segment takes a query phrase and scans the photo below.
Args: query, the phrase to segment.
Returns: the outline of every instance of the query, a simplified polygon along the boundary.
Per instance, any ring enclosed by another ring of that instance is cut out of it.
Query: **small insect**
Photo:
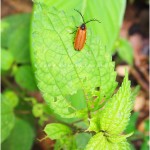
[[[74,41],[74,49],[79,51],[82,50],[83,46],[84,47],[86,39],[86,24],[92,21],[96,21],[100,23],[100,21],[96,19],[92,19],[86,22],[85,23],[84,18],[82,14],[80,13],[82,12],[77,11],[79,10],[73,9],[76,11],[81,15],[83,22],[81,25],[81,26],[78,27]]]

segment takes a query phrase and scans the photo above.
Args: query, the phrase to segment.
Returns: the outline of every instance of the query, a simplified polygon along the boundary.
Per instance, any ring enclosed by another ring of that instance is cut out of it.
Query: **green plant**
[[[118,55],[121,59],[122,60],[129,64],[129,65],[133,66],[133,59],[134,61],[133,54],[133,49],[131,45],[126,39],[120,38],[118,39],[117,39],[115,43],[113,48],[118,54]]]
[[[3,150],[31,150],[36,134],[36,128],[35,123],[38,119],[39,126],[42,126],[47,135],[44,139],[48,137],[56,141],[54,149],[76,149],[80,150],[93,148],[96,149],[127,149],[130,147],[126,139],[134,130],[135,134],[128,138],[129,143],[134,141],[135,136],[139,135],[133,123],[136,123],[137,114],[132,116],[129,122],[130,112],[132,108],[134,98],[136,93],[131,91],[127,73],[119,90],[115,88],[117,87],[116,74],[114,70],[114,64],[111,59],[111,53],[118,35],[123,16],[125,5],[125,1],[119,0],[117,2],[114,0],[111,1],[111,7],[109,1],[78,1],[55,1],[53,0],[49,1],[37,0],[35,4],[34,12],[32,22],[31,38],[32,42],[31,57],[34,65],[37,79],[36,84],[30,60],[29,30],[30,26],[30,14],[25,14],[15,15],[2,19],[2,51],[1,55],[2,61],[1,67],[2,77],[2,86],[1,103],[2,109],[1,114],[2,124],[2,137],[1,141]],[[70,33],[74,30],[76,26],[80,25],[81,18],[74,12],[74,8],[81,10],[87,20],[94,17],[100,20],[101,24],[92,23],[87,26],[87,39],[85,47],[80,53],[73,49],[73,43],[74,35]],[[39,102],[32,96],[33,92],[37,91],[37,82],[47,104]],[[144,150],[147,148],[148,136],[140,133],[140,139],[144,141],[141,147]],[[48,124],[44,129],[43,122],[53,120],[54,123]],[[128,55],[125,60],[131,62],[131,56]],[[66,12],[58,11],[50,6],[53,6]],[[52,23],[56,26],[56,30],[52,27]],[[148,127],[148,120],[144,123]],[[61,94],[58,88],[60,86]],[[125,49],[123,43],[122,47]],[[126,129],[128,121],[129,124]],[[62,45],[60,41],[61,37]],[[116,90],[116,94],[113,93]]]
[[[33,144],[35,136],[35,126],[33,117],[30,111],[33,109],[29,106],[31,105],[25,101],[24,101],[26,97],[31,97],[29,93],[32,91],[37,91],[37,88],[35,80],[30,61],[29,48],[29,38],[30,18],[30,14],[18,14],[20,15],[15,15],[4,18],[1,23],[2,26],[1,31],[2,39],[2,43],[1,60],[2,58],[1,69],[2,74],[1,78],[2,82],[1,106],[1,132],[2,130],[1,146],[3,150],[30,150]]]
[[[111,59],[111,50],[117,36],[123,15],[123,10],[121,14],[118,11],[125,7],[125,2],[119,1],[112,1],[112,5],[118,9],[114,9],[111,16],[109,10],[105,9],[105,13],[110,15],[102,19],[102,25],[92,24],[92,32],[88,32],[85,48],[79,52],[74,50],[73,43],[74,35],[70,34],[73,30],[76,24],[78,17],[72,18],[66,15],[66,13],[50,7],[53,4],[56,8],[65,10],[68,14],[73,13],[70,8],[76,8],[78,2],[71,3],[68,0],[68,5],[62,1],[61,5],[57,2],[54,4],[53,1],[49,2],[40,0],[35,2],[34,12],[33,16],[31,37],[32,41],[32,57],[35,67],[36,73],[36,77],[38,81],[38,86],[42,93],[44,98],[48,105],[54,112],[60,116],[61,123],[53,123],[46,125],[44,130],[49,138],[56,140],[55,149],[84,149],[88,150],[95,149],[93,150],[106,149],[131,149],[126,139],[131,133],[127,135],[122,135],[122,133],[125,129],[128,123],[133,104],[133,96],[131,91],[127,73],[121,86],[115,95],[113,94],[117,84],[115,80],[116,76],[114,69],[114,64]],[[86,10],[85,19],[94,17],[98,18],[101,16],[98,10],[99,8],[96,4],[102,7],[102,12],[103,10],[102,1],[98,0],[97,3],[91,3],[91,1],[84,3],[79,2],[84,6],[82,10]],[[108,6],[108,2],[104,2],[103,5]],[[78,137],[80,137],[82,145],[78,141]],[[108,33],[106,29],[112,29]],[[100,35],[102,41],[98,40]],[[69,9],[65,7],[69,5]],[[91,5],[94,9],[90,9]],[[114,24],[118,24],[117,28]],[[106,48],[103,44],[107,45]],[[109,23],[112,21],[113,24]]]
[[[139,112],[135,112],[131,114],[130,120],[128,126],[126,128],[125,133],[127,134],[134,131],[134,134],[128,139],[130,143],[137,141],[137,140],[142,141],[142,143],[140,147],[140,150],[148,150],[148,146],[149,134],[148,135],[149,129],[149,121],[147,118],[144,122],[144,132],[139,131],[136,127],[137,123],[137,120],[139,116]],[[135,145],[132,145],[132,150],[136,150],[137,149],[133,146]]]

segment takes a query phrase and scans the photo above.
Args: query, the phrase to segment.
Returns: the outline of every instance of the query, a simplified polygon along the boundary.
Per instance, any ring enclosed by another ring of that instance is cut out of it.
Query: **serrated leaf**
[[[119,39],[119,42],[118,53],[121,59],[127,62],[128,64],[133,65],[133,49],[131,45],[127,40],[123,39]]]
[[[44,131],[47,135],[47,136],[53,140],[56,139],[60,139],[62,136],[69,135],[72,133],[71,129],[65,125],[57,123],[50,123],[52,124],[47,124],[45,128],[44,127]]]
[[[36,83],[33,71],[31,66],[29,65],[26,65],[19,67],[17,71],[15,73],[15,80],[19,86],[20,85],[23,89],[24,88],[30,91],[36,91],[37,89]]]
[[[97,96],[96,102],[92,103],[97,107],[99,106],[99,102],[105,97],[105,99],[110,98],[116,87],[116,81],[115,83],[116,74],[114,71],[114,64],[111,59],[110,55],[100,43],[97,37],[95,39],[89,31],[88,35],[87,42],[83,50],[79,52],[74,50],[73,43],[74,35],[69,33],[73,32],[69,29],[76,27],[72,19],[67,17],[66,14],[50,8],[48,4],[46,3],[36,4],[35,7],[35,11],[33,19],[32,30],[32,45],[34,52],[35,67],[37,68],[36,75],[38,82],[38,86],[42,92],[46,101],[49,105],[55,112],[63,117],[81,117],[86,113],[87,109],[87,105],[80,109],[75,108],[69,101],[67,98],[68,95],[73,95],[79,90],[83,90],[84,95],[84,99],[89,100],[89,101],[93,99],[93,96]],[[96,91],[96,87],[100,87],[100,91]]]
[[[127,73],[123,81],[122,85],[118,91],[112,98],[105,106],[104,109],[100,112],[99,117],[100,119],[99,124],[100,130],[106,131],[107,133],[111,134],[115,134],[117,135],[124,131],[128,123],[130,115],[131,110],[133,105],[133,101],[131,100],[131,96],[130,81],[128,80],[128,76]]]
[[[2,134],[1,139],[1,143],[5,140],[7,139],[11,132],[13,128],[15,123],[15,119],[13,111],[13,108],[9,103],[5,97],[6,96],[1,95],[1,109],[2,107],[1,114],[1,136]]]
[[[86,147],[85,150],[130,150],[130,146],[129,145],[126,141],[126,140],[121,141],[123,142],[117,143],[113,143],[108,140],[106,136],[103,135],[105,134],[101,132],[97,134],[92,137]]]
[[[35,135],[34,130],[30,125],[29,123],[21,119],[17,118],[16,121],[15,126],[11,133],[9,137],[2,145],[2,149],[5,150],[31,150],[33,143]]]
[[[120,28],[122,23],[123,18],[126,4],[126,1],[124,0],[110,0],[106,1],[100,0],[92,1],[86,0],[88,1],[74,0],[76,1],[65,0],[65,3],[64,0],[55,1],[55,0],[48,1],[44,0],[34,0],[35,3],[48,3],[46,4],[50,7],[55,7],[60,10],[64,11],[68,14],[73,14],[74,17],[76,22],[76,26],[78,26],[83,22],[81,16],[74,11],[74,9],[78,9],[83,15],[85,19],[85,20],[89,20],[93,18],[95,18],[101,21],[101,24],[97,23],[95,23],[87,24],[88,28],[93,29],[91,30],[95,33],[93,34],[99,35],[101,40],[104,44],[108,46],[108,49],[106,50],[111,50],[114,43],[119,33]]]
[[[126,75],[122,84],[122,85],[117,93],[112,97],[110,101],[108,101],[103,110],[102,110],[98,113],[94,115],[90,121],[90,125],[88,129],[88,131],[93,131],[97,132],[101,131],[105,131],[110,134],[116,135],[121,134],[126,127],[128,123],[130,115],[130,112],[132,108],[133,104],[133,96],[131,93],[130,84],[127,74]]]
[[[113,136],[113,135],[109,137],[108,138],[109,141],[113,143],[116,143],[121,142],[125,140],[126,140],[126,138],[131,136],[133,133],[132,131],[132,133],[125,135],[121,135]]]
[[[14,61],[14,58],[10,51],[3,49],[2,48],[1,55],[1,69],[5,71],[9,70],[11,67]]]
[[[1,23],[2,28],[1,30],[2,44],[2,48],[8,49],[12,54],[15,59],[16,62],[19,63],[26,63],[30,62],[29,49],[29,38],[30,20],[30,14],[20,14],[18,15],[14,15],[6,17],[2,19],[2,25]]]

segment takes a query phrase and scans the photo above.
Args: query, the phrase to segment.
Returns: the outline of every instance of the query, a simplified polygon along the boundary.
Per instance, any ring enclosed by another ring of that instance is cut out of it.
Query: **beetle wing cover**
[[[80,27],[79,27],[76,34],[74,42],[74,47],[76,50],[80,50],[84,47],[86,38],[86,29],[84,30],[80,29]]]

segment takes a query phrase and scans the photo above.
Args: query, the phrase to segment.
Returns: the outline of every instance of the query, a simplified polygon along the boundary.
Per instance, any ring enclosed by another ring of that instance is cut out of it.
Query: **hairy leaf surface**
[[[102,110],[95,116],[91,120],[89,131],[94,131],[96,132],[101,131],[105,131],[109,134],[114,135],[118,135],[122,133],[125,129],[128,123],[130,115],[131,110],[133,106],[132,94],[131,93],[130,82],[128,79],[127,73],[126,75],[122,84],[122,85],[118,91],[104,107],[104,109]]]
[[[105,106],[104,108],[105,109],[100,112],[100,129],[106,131],[111,134],[119,134],[122,132],[123,132],[127,125],[129,120],[131,110],[133,106],[133,100],[131,100],[131,94],[130,81],[128,80],[128,76],[126,73],[126,75],[122,84],[122,85],[119,90]]]
[[[97,134],[92,137],[87,145],[85,150],[130,150],[130,147],[126,140],[124,140],[118,143],[114,143],[110,142],[106,136],[104,136],[102,132],[101,132]]]

